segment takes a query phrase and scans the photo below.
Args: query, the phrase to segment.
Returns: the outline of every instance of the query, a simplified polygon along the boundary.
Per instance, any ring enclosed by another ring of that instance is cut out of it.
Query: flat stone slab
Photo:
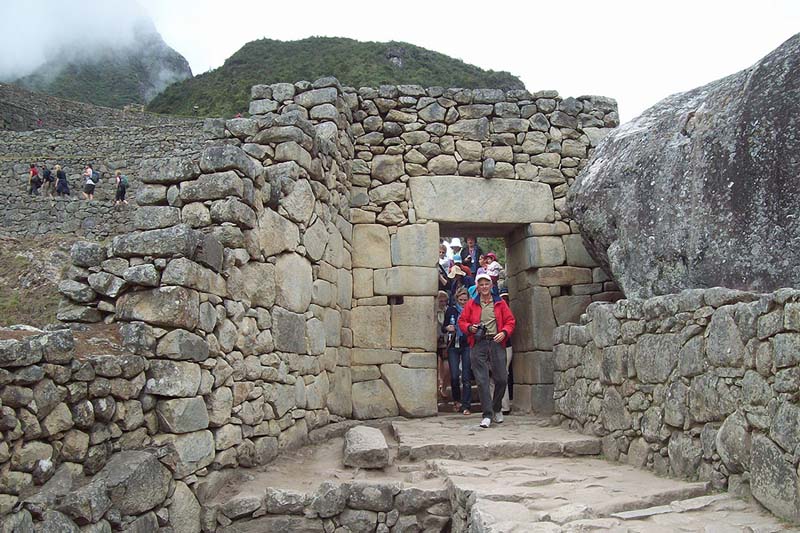
[[[535,222],[553,222],[554,216],[552,190],[548,184],[521,180],[476,178],[472,177],[443,175],[411,177],[408,182],[417,217],[438,222],[470,222],[476,224],[523,224]],[[462,193],[470,190],[470,194]]]
[[[548,426],[547,419],[517,416],[506,416],[504,424],[494,424],[488,429],[479,428],[480,415],[466,416],[456,414],[441,416],[433,419],[398,421],[392,423],[391,427],[398,442],[398,457],[409,460],[442,459],[485,460],[498,458],[599,455],[601,450],[600,439]]]
[[[349,429],[345,435],[343,464],[346,466],[377,469],[383,468],[389,465],[390,459],[388,444],[381,430],[377,428],[365,426],[360,426]]]

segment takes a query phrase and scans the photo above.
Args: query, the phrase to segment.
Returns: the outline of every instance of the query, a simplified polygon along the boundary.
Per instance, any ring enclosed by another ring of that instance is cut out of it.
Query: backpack
[[[100,182],[101,178],[100,174],[97,170],[92,170],[91,180],[96,184]]]
[[[121,175],[120,178],[119,184],[121,188],[126,189],[128,188],[129,184],[128,177],[124,175]]]

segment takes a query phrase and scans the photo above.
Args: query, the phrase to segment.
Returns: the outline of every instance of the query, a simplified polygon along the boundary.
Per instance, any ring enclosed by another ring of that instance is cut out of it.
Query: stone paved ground
[[[350,480],[397,482],[422,488],[447,487],[454,509],[452,531],[505,533],[543,531],[547,532],[612,531],[647,532],[699,531],[708,532],[749,532],[800,531],[781,522],[752,503],[711,491],[709,484],[656,477],[653,473],[599,458],[599,440],[549,426],[546,419],[510,416],[505,423],[486,430],[477,427],[479,417],[454,414],[435,418],[393,421],[387,434],[394,463],[383,471],[366,471],[341,466],[342,439],[337,437],[292,453],[246,479],[239,478],[219,494],[223,500],[237,493],[262,491],[266,486],[312,492],[324,478],[343,482]]]

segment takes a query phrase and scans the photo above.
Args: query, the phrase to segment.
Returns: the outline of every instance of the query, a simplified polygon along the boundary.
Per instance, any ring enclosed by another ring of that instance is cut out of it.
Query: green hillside
[[[356,87],[386,84],[413,84],[448,87],[522,89],[525,85],[515,76],[506,72],[487,71],[442,54],[403,42],[364,42],[343,38],[312,37],[301,40],[287,42],[263,39],[248,43],[233,55],[219,68],[172,85],[150,102],[149,111],[185,115],[214,116],[230,116],[238,112],[246,112],[249,105],[250,88],[254,85],[317,79],[326,76],[336,76],[342,84]]]

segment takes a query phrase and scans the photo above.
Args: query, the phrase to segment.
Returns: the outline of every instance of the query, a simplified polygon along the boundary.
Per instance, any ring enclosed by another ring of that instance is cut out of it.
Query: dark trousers
[[[492,340],[483,340],[472,347],[470,352],[471,358],[471,371],[477,382],[480,398],[483,418],[491,418],[494,413],[501,412],[502,406],[502,400],[507,383],[508,376],[506,367],[505,348]],[[495,380],[494,395],[490,396],[490,379]]]
[[[452,346],[448,350],[448,355],[451,384],[451,388],[453,401],[460,402],[460,410],[469,409],[471,404],[471,382],[470,359],[470,349],[466,342],[466,339],[462,339],[463,343],[459,348]]]

